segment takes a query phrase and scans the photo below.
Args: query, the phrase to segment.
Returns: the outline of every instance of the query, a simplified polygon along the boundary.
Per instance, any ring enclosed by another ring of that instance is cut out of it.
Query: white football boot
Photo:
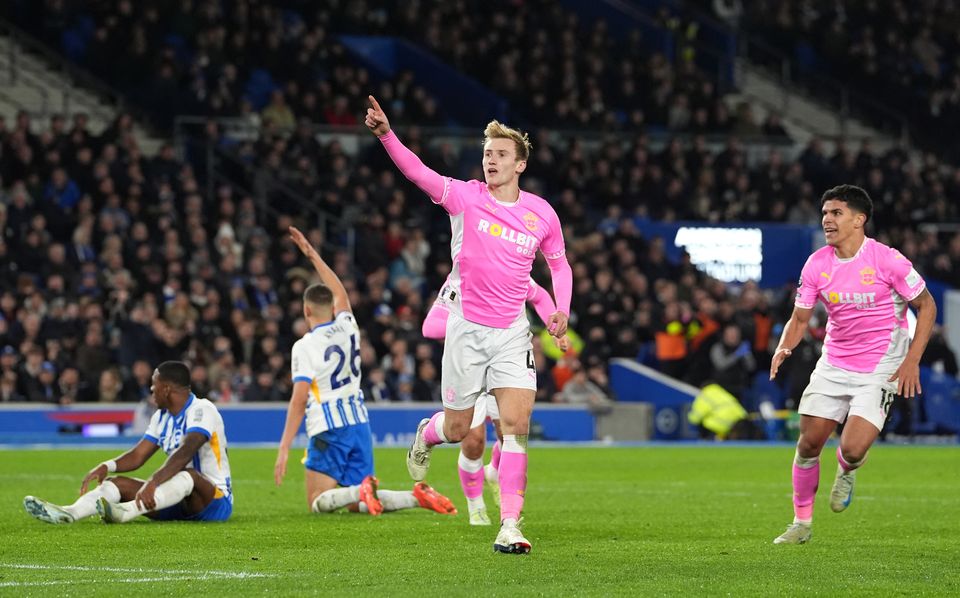
[[[522,519],[513,525],[502,524],[499,532],[493,547],[494,551],[509,554],[529,554],[531,550],[531,544],[523,535],[520,529],[522,523]]]
[[[53,524],[66,524],[73,523],[75,520],[73,516],[60,506],[54,504],[32,496],[26,496],[23,500],[23,505],[27,513],[38,520]]]
[[[408,472],[412,479],[417,482],[424,480],[429,469],[432,447],[426,444],[423,434],[423,429],[432,421],[428,418],[424,418],[419,423],[417,429],[415,439],[408,452],[406,460]]]
[[[830,507],[835,512],[842,512],[849,506],[852,500],[856,474],[856,470],[846,471],[838,465],[838,470],[830,495]]]
[[[812,536],[812,528],[810,524],[796,523],[792,523],[785,532],[772,541],[775,544],[804,544],[810,540]]]

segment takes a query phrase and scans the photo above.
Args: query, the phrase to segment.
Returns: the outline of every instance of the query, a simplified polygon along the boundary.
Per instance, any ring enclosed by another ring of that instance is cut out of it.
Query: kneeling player
[[[115,459],[99,464],[83,478],[80,490],[81,497],[71,505],[59,506],[31,496],[24,497],[24,507],[31,516],[49,523],[71,523],[98,513],[107,523],[123,523],[142,515],[155,520],[224,521],[231,516],[233,500],[226,438],[222,419],[214,404],[193,394],[190,389],[190,370],[183,362],[168,361],[159,365],[153,373],[151,391],[158,407],[142,440],[130,450]],[[146,481],[124,476],[106,477],[109,473],[134,471],[144,464],[160,447],[168,456],[166,462]],[[86,491],[92,480],[99,482],[97,488]]]
[[[456,510],[450,500],[422,482],[415,484],[412,491],[378,490],[378,480],[374,477],[372,436],[360,386],[360,331],[354,318],[346,291],[341,282],[299,230],[291,227],[291,237],[315,267],[323,283],[309,286],[303,296],[303,314],[311,330],[293,345],[292,356],[293,393],[275,466],[275,483],[280,486],[286,471],[289,449],[305,415],[309,444],[305,461],[307,502],[312,512],[331,512],[341,508],[378,515],[382,512],[421,507],[445,514],[455,514]]]

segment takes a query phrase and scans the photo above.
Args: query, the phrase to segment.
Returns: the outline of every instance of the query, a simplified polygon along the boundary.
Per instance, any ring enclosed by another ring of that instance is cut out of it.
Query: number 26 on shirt
[[[343,373],[343,378],[340,378],[341,374],[348,359],[344,350],[340,345],[334,345],[328,346],[324,355],[325,361],[329,362],[332,359],[336,359],[334,370],[330,378],[331,389],[335,390],[351,382],[351,372],[354,378],[360,378],[360,354],[356,334],[350,334],[350,344],[349,371]]]

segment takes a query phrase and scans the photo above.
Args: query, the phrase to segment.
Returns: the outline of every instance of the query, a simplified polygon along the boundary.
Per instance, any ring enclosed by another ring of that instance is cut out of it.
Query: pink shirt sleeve
[[[526,300],[531,303],[540,319],[544,322],[556,311],[556,307],[549,293],[532,279],[530,279]]]
[[[565,257],[565,246],[560,221],[555,212],[551,210],[548,233],[541,243],[540,250],[543,254],[551,271],[551,276],[557,310],[569,316],[572,296],[572,271]]]
[[[432,339],[443,339],[445,336],[447,321],[449,316],[449,312],[447,308],[435,302],[429,311],[422,324],[422,337]]]
[[[449,185],[449,180],[426,166],[414,153],[404,146],[392,130],[378,138],[390,157],[406,178],[415,184],[429,196],[434,203],[443,204]]]
[[[817,268],[814,262],[814,257],[812,254],[806,262],[802,270],[796,297],[795,306],[806,309],[812,309],[816,304],[818,297],[818,288]]]
[[[558,217],[552,209],[549,215],[548,232],[541,243],[540,250],[548,261],[556,259],[565,255],[565,245],[562,232],[562,228]]]
[[[911,262],[898,251],[891,248],[889,256],[885,263],[890,285],[894,291],[908,301],[915,299],[920,295],[925,288],[925,281],[913,267]]]
[[[561,312],[569,316],[572,297],[572,288],[573,284],[572,275],[572,270],[564,255],[561,255],[554,259],[546,259],[547,263],[551,271],[551,276],[554,294],[556,298],[556,310]]]

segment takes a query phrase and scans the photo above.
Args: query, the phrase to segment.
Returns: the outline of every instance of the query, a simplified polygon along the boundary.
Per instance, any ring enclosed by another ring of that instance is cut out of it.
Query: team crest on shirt
[[[873,285],[875,282],[875,278],[876,272],[873,268],[867,267],[859,271],[861,278],[861,284],[866,285]]]
[[[531,212],[527,212],[522,218],[525,226],[528,230],[533,231],[537,231],[538,227],[539,218]]]

